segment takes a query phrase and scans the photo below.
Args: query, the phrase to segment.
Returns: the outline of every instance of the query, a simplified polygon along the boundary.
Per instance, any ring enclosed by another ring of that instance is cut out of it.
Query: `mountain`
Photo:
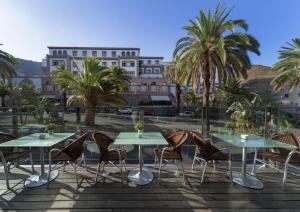
[[[17,60],[21,63],[17,65],[15,65],[16,73],[17,71],[17,76],[42,76],[42,62],[33,61],[29,60],[21,59],[22,58],[17,58]]]

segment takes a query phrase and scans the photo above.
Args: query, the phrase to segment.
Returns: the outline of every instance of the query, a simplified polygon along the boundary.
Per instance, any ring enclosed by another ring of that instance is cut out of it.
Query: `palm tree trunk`
[[[85,119],[84,121],[86,125],[94,125],[95,123],[95,105],[91,104],[92,103],[87,103],[85,110]]]
[[[180,84],[176,83],[176,114],[178,117],[180,110],[180,99],[181,101],[180,96],[181,93]]]
[[[7,106],[5,104],[5,95],[2,95],[1,98],[1,106],[3,107]]]
[[[203,101],[202,118],[202,131],[203,135],[207,136],[209,129],[209,102],[210,84],[210,66],[209,59],[207,59],[205,68],[206,68],[204,75],[204,90]]]

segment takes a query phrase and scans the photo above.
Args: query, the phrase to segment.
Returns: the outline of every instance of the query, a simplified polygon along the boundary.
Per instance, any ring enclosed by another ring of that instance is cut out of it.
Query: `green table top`
[[[138,137],[137,132],[121,132],[118,136],[114,143],[114,144],[119,145],[168,145],[168,143],[165,139],[160,132],[144,132],[141,137],[141,138]]]
[[[47,134],[49,133],[35,133],[30,135],[22,137],[12,140],[8,141],[4,143],[0,144],[0,147],[50,147],[76,134],[72,133],[55,133],[52,135]],[[42,134],[46,135],[44,139],[40,139],[39,136]]]
[[[294,149],[297,147],[295,146],[277,141],[271,139],[267,139],[263,137],[253,135],[249,135],[249,136],[246,140],[241,138],[240,134],[236,135],[232,135],[225,133],[212,133],[211,135],[215,137],[228,143],[238,147],[263,148],[279,148]]]

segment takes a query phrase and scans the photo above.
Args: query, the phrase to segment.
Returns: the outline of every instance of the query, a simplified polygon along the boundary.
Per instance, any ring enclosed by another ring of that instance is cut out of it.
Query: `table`
[[[143,169],[143,146],[156,145],[168,145],[167,141],[165,139],[160,132],[147,132],[143,133],[141,137],[138,137],[137,132],[121,132],[118,136],[114,143],[114,144],[119,145],[138,145],[139,147],[139,169],[129,171],[128,177],[131,182],[138,185],[144,185],[148,184],[153,181],[153,176],[152,172],[146,169]]]
[[[284,143],[267,138],[262,137],[253,135],[250,135],[246,140],[241,138],[240,134],[236,135],[232,135],[224,133],[212,133],[211,135],[225,142],[238,147],[242,148],[242,173],[237,172],[233,172],[232,174],[233,180],[234,182],[245,187],[256,189],[263,189],[263,183],[252,174],[250,174],[246,173],[246,161],[247,149],[250,148],[280,148],[293,149],[297,148],[295,146]]]
[[[50,135],[46,133],[35,133],[30,135],[22,137],[0,144],[0,147],[18,147],[23,148],[21,147],[39,148],[40,150],[41,173],[34,173],[36,174],[30,176],[25,182],[25,186],[28,187],[37,187],[43,185],[47,183],[48,175],[48,174],[45,170],[44,159],[45,161],[44,152],[45,148],[49,148],[58,143],[69,138],[74,135],[76,134],[72,133],[55,133],[52,135]],[[51,172],[50,181],[54,180],[58,175],[58,171],[56,170]],[[39,137],[41,134],[45,135],[45,139],[40,139]]]

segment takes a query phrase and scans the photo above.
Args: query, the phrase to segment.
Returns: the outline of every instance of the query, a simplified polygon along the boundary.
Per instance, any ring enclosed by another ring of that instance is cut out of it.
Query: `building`
[[[53,84],[51,73],[56,70],[59,66],[64,65],[69,70],[76,74],[83,70],[84,66],[83,61],[84,57],[95,57],[100,59],[103,66],[108,67],[114,65],[118,65],[123,68],[132,78],[129,92],[124,94],[127,98],[129,106],[135,106],[152,101],[170,101],[173,99],[166,79],[164,75],[164,70],[163,57],[154,56],[150,57],[140,56],[140,48],[127,48],[105,47],[74,47],[52,46],[48,46],[49,52],[43,62],[43,89],[46,97],[60,99],[60,90],[59,86]]]

